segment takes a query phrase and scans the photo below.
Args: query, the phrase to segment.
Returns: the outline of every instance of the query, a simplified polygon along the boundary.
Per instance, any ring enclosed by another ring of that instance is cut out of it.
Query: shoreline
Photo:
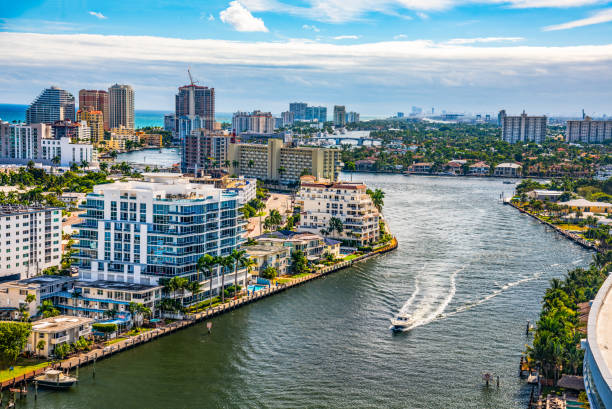
[[[203,311],[198,313],[186,314],[183,319],[176,321],[161,328],[156,328],[141,334],[133,336],[103,348],[99,348],[65,359],[60,362],[51,363],[44,367],[0,382],[0,395],[6,387],[13,388],[19,385],[27,388],[28,381],[33,382],[32,378],[43,373],[49,369],[56,369],[68,371],[90,364],[94,364],[98,360],[103,359],[182,329],[201,323],[205,320],[221,315],[260,300],[330,274],[350,267],[355,263],[395,250],[398,246],[398,241],[394,235],[392,240],[386,245],[350,260],[339,262],[333,265],[320,268],[307,276],[294,279],[287,283],[278,285],[226,303]]]
[[[541,223],[553,229],[558,233],[570,240],[580,245],[585,248],[593,250],[600,253],[604,253],[604,251],[593,244],[583,239],[572,233],[562,229],[555,225],[551,223],[541,219],[537,216],[526,211],[520,208],[514,204],[510,201],[504,201],[503,203],[511,206],[517,210],[521,213],[525,214],[535,219]]]

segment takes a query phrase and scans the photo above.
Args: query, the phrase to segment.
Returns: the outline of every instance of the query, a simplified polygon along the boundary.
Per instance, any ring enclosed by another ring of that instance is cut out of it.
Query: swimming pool
[[[264,290],[268,288],[268,286],[262,285],[249,285],[248,288],[248,292],[254,292]]]

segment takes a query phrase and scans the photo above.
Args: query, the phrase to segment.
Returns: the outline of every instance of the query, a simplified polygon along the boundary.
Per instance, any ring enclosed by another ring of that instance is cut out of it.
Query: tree
[[[295,250],[291,255],[292,263],[292,267],[294,274],[300,274],[308,271],[308,262],[306,257],[301,250]]]
[[[277,275],[277,270],[273,267],[271,266],[267,266],[262,272],[261,270],[260,276],[263,278],[270,279],[274,279]]]
[[[208,254],[203,255],[198,261],[197,266],[198,271],[202,271],[204,269],[208,270],[209,274],[209,293],[210,305],[212,305],[212,293],[213,287],[212,289],[213,276],[214,268],[221,262],[221,258],[217,256],[212,256]]]
[[[113,323],[96,323],[92,324],[92,329],[98,332],[103,333],[106,338],[110,334],[115,332],[119,329],[118,328],[117,324]]]
[[[45,318],[53,317],[61,314],[60,313],[60,312],[54,305],[51,300],[44,300],[38,307],[38,314],[40,314]]]
[[[36,345],[36,349],[41,352],[39,352],[39,355],[42,355],[42,349],[43,351],[46,345],[46,341],[44,340],[39,340],[37,344]]]
[[[222,266],[221,271],[222,276],[220,277],[222,278],[221,289],[222,303],[224,303],[225,299],[225,273],[224,269],[230,269],[230,271],[234,264],[234,260],[231,256],[222,257],[219,263]]]
[[[337,231],[339,235],[340,234],[342,233],[344,228],[341,219],[335,217],[331,217],[329,221],[329,227],[328,231],[330,234],[334,231]]]
[[[271,228],[271,227],[275,228],[280,225],[282,224],[282,217],[279,211],[275,209],[272,209],[269,214],[269,215],[264,221],[264,227],[267,228]]]
[[[383,191],[380,189],[376,189],[373,191],[369,189],[368,188],[366,192],[371,198],[373,203],[380,213],[381,212],[384,205],[384,199],[385,195]]]
[[[246,257],[245,259],[241,261],[241,265],[245,270],[245,278],[244,282],[246,287],[248,280],[248,276],[252,271],[253,267],[257,264],[256,261],[250,258]]]
[[[243,250],[240,250],[234,249],[230,255],[230,256],[233,260],[234,276],[234,285],[236,289],[238,286],[238,279],[237,274],[239,265],[244,265],[248,259],[245,255],[247,251]]]
[[[26,345],[29,336],[31,331],[31,323],[13,322],[0,322],[0,356],[3,362],[9,364],[14,363]]]

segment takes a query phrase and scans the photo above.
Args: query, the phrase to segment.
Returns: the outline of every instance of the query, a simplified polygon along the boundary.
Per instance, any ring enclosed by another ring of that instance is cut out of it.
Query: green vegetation
[[[103,333],[106,336],[118,330],[118,328],[117,324],[111,323],[94,323],[91,328],[95,331]]]
[[[304,253],[300,250],[296,250],[291,254],[292,272],[295,274],[300,274],[305,273],[309,271],[307,258]]]
[[[42,315],[43,318],[47,318],[56,316],[60,315],[60,311],[56,308],[51,300],[44,300],[38,307],[38,314]]]
[[[31,331],[31,324],[22,322],[0,322],[0,359],[3,365],[14,363],[19,355],[25,347]]]
[[[50,199],[54,205],[64,207],[63,202],[48,198],[52,195],[43,195],[44,192],[53,192],[55,199],[64,192],[81,192],[85,193],[93,191],[93,186],[100,184],[112,182],[106,178],[106,174],[102,172],[90,172],[80,175],[72,171],[68,171],[61,175],[46,173],[43,169],[39,169],[31,167],[25,167],[16,172],[4,173],[0,174],[0,185],[9,186],[18,186],[21,188],[35,188],[23,193],[10,192],[8,193],[0,192],[0,203],[5,204],[30,204],[36,202],[47,204]]]
[[[366,192],[371,198],[374,205],[378,210],[380,212],[382,212],[382,209],[384,205],[384,199],[385,195],[384,192],[380,189],[375,189],[373,192],[371,189],[367,189]]]
[[[8,367],[4,368],[0,370],[0,382],[6,381],[15,377],[19,377],[27,373],[29,373],[38,369],[46,367],[49,363],[46,361],[41,362],[41,361],[37,359],[25,358],[19,358],[12,366],[12,370]]]
[[[259,212],[265,209],[265,204],[259,199],[252,199],[244,205],[241,209],[241,211],[246,219],[257,216]]]
[[[543,308],[536,329],[532,347],[528,347],[528,353],[530,358],[537,363],[544,377],[557,381],[562,373],[581,375],[584,352],[578,348],[585,329],[580,327],[578,312],[578,304],[586,302],[593,299],[607,276],[612,258],[612,251],[604,254],[599,253],[595,255],[592,264],[586,269],[578,268],[568,272],[564,280],[552,279],[543,299]]]
[[[278,275],[277,271],[274,267],[270,266],[268,266],[263,270],[261,271],[260,276],[263,278],[270,279],[274,279]]]
[[[264,219],[264,228],[268,230],[272,229],[276,230],[282,223],[282,217],[278,210],[272,209],[269,214],[269,216]]]

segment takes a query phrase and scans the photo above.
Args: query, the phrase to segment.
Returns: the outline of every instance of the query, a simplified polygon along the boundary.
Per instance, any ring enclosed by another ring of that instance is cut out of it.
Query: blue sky
[[[80,88],[105,88],[115,82],[132,84],[136,91],[136,104],[139,109],[172,109],[176,87],[185,83],[187,66],[201,84],[216,87],[218,111],[263,109],[279,113],[293,100],[325,105],[342,104],[365,115],[382,115],[409,110],[412,105],[456,112],[494,112],[502,108],[514,113],[524,109],[531,113],[576,114],[584,107],[587,112],[612,115],[612,2],[595,0],[343,0],[139,1],[41,1],[23,0],[0,3],[0,72],[0,103],[28,103],[45,87],[55,84],[76,94]]]

